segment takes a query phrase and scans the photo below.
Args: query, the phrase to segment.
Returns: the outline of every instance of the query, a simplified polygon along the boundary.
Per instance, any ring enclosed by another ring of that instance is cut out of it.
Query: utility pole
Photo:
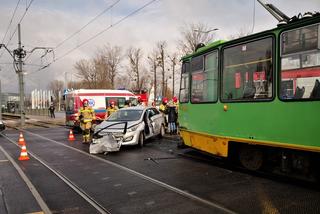
[[[174,54],[172,58],[168,55],[168,57],[170,60],[172,64],[172,97],[174,97],[174,90],[175,78],[175,74],[176,58],[176,54]]]
[[[18,25],[18,49],[14,51],[18,52],[16,53],[18,60],[18,69],[17,73],[18,73],[19,84],[20,100],[20,112],[21,122],[21,126],[24,126],[25,124],[25,119],[24,100],[24,88],[23,71],[22,66],[23,62],[22,60],[25,56],[26,55],[24,50],[22,49],[21,44],[21,37],[20,22]]]
[[[7,48],[5,44],[0,44],[0,48],[4,47],[11,56],[12,57],[14,61],[13,63],[15,71],[18,75],[19,83],[20,103],[20,105],[21,126],[25,126],[25,118],[24,97],[24,82],[23,77],[24,79],[23,68],[23,60],[26,56],[26,52],[21,44],[21,35],[20,22],[18,25],[18,48],[12,51],[11,51]],[[54,57],[53,49],[52,48],[44,47],[36,47],[27,53],[31,53],[34,51],[38,49],[42,49],[46,51],[45,52],[41,57],[42,59],[48,53],[52,52]]]
[[[158,59],[159,61],[158,62],[162,69],[162,97],[166,96],[165,95],[165,71],[164,56],[164,45],[162,44],[160,44],[160,57]]]
[[[0,81],[0,120],[2,120],[2,96],[1,83],[1,79]]]
[[[149,61],[151,66],[152,66],[154,79],[154,103],[156,103],[157,87],[157,78],[156,74],[157,64],[157,57],[155,56],[151,56],[153,57],[148,56]]]
[[[154,105],[156,105],[156,94],[157,82],[156,73],[157,65],[155,59],[153,62],[154,79]]]

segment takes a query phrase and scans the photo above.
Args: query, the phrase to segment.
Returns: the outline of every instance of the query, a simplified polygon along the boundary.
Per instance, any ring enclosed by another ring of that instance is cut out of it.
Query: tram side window
[[[222,89],[221,94],[222,100],[227,101],[250,101],[271,99],[273,94],[272,88],[273,80],[273,67],[272,63],[273,61],[272,56],[273,50],[272,48],[273,38],[266,38],[259,40],[249,42],[224,49],[223,61]]]
[[[179,102],[181,103],[185,103],[189,101],[189,74],[190,66],[189,62],[184,62],[182,65],[181,75],[180,90]]]
[[[196,57],[195,60],[199,61],[200,57],[202,65],[204,59],[204,68],[199,66],[195,67],[191,67],[192,71],[191,75],[192,77],[191,82],[192,80],[191,87],[191,102],[194,103],[215,102],[217,99],[217,89],[218,67],[218,52],[214,52],[204,56]]]
[[[320,99],[320,25],[318,24],[284,32],[281,36],[281,74],[280,95],[280,99],[285,100]]]

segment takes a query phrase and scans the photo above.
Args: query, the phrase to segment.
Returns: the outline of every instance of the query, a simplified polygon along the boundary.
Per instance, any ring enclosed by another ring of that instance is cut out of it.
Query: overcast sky
[[[195,23],[199,22],[207,24],[211,28],[217,28],[215,39],[225,39],[243,29],[251,31],[253,23],[254,0],[157,0],[133,16],[106,31],[102,34],[39,72],[34,72],[40,67],[36,65],[44,65],[52,61],[53,56],[49,53],[41,62],[40,57],[44,53],[40,50],[34,52],[27,60],[24,69],[27,73],[25,86],[27,93],[36,88],[46,88],[49,82],[55,79],[64,80],[66,71],[68,79],[74,78],[74,70],[73,66],[79,59],[89,59],[94,56],[98,48],[108,43],[121,46],[125,49],[131,45],[142,48],[145,54],[152,50],[157,42],[163,40],[168,42],[170,50],[174,50],[180,35],[179,29],[187,23]],[[61,42],[79,29],[94,17],[113,4],[116,4],[112,8],[74,37],[53,50],[57,59],[89,38],[107,28],[151,0],[101,0],[34,0],[21,23],[22,42],[26,50],[30,50],[35,47],[55,47]],[[4,37],[14,10],[19,0],[0,0],[1,4],[0,13],[0,41],[8,42],[24,12],[31,0],[21,0],[11,25],[5,38]],[[290,17],[308,11],[320,11],[320,0],[270,0],[266,3],[272,3]],[[12,59],[5,51],[0,59],[2,90],[6,92],[18,92],[17,76],[12,68]],[[275,27],[277,22],[259,3],[255,2],[254,32],[258,32]],[[8,45],[9,50],[17,48],[17,32]],[[0,49],[0,54],[4,51]]]

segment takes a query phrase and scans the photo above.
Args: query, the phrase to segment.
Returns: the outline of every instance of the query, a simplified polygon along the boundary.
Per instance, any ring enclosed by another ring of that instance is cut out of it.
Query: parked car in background
[[[5,128],[5,125],[1,119],[0,122],[0,131],[1,133],[4,129],[5,131],[6,126]]]
[[[93,139],[93,143],[100,143],[104,141],[110,138],[105,136],[112,134],[113,138],[121,145],[138,145],[142,147],[147,139],[156,136],[162,137],[165,133],[165,121],[163,116],[156,108],[152,107],[136,106],[138,107],[131,107],[123,108],[119,110],[114,113],[107,119],[100,124],[95,127],[94,135]]]

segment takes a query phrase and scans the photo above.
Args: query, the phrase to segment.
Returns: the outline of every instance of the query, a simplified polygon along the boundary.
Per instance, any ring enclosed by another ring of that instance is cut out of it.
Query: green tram
[[[296,19],[276,28],[230,41],[217,41],[200,48],[193,53],[182,58],[182,69],[179,102],[179,116],[180,134],[184,144],[202,151],[221,157],[236,158],[246,168],[252,170],[259,170],[266,162],[281,173],[289,172],[308,175],[310,167],[319,161],[320,149],[320,14],[316,13],[308,17]]]

